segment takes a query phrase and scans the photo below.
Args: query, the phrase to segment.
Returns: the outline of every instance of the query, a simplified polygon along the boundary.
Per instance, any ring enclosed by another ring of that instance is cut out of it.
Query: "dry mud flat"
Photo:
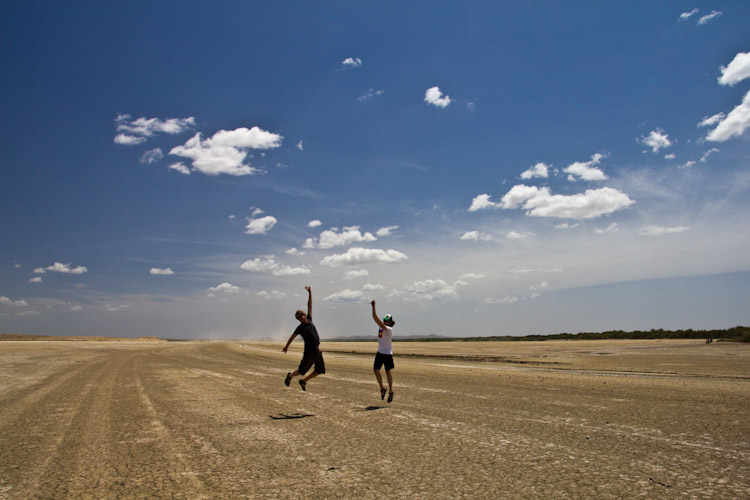
[[[524,343],[396,343],[396,398],[390,405],[381,401],[371,368],[374,343],[323,343],[329,373],[308,383],[308,392],[282,385],[285,374],[299,362],[299,351],[282,354],[278,344],[191,342],[0,342],[0,499],[67,498],[85,499],[144,498],[225,499],[432,498],[700,498],[733,499],[750,497],[750,345],[685,341],[528,342]]]

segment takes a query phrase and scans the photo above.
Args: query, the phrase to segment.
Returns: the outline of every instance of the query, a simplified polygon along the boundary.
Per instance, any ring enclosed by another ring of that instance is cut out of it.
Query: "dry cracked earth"
[[[371,367],[375,343],[324,343],[328,373],[309,382],[305,393],[296,382],[285,388],[283,377],[299,363],[300,351],[280,352],[281,344],[234,342],[0,342],[0,500],[161,498],[196,499],[357,499],[382,498],[419,499],[489,498],[493,499],[750,498],[750,345],[685,341],[606,341],[596,342],[472,343],[396,343],[395,401],[382,402]]]

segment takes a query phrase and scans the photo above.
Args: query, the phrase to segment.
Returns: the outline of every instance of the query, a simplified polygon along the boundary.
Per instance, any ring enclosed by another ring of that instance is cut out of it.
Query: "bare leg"
[[[313,371],[311,374],[306,377],[302,379],[305,383],[311,379],[319,375],[321,375],[317,372]]]
[[[393,392],[393,382],[392,375],[390,370],[386,370],[386,374],[389,388],[389,392]]]
[[[384,385],[383,384],[382,378],[380,370],[374,370],[374,373],[377,379],[379,386],[381,390],[385,389]]]

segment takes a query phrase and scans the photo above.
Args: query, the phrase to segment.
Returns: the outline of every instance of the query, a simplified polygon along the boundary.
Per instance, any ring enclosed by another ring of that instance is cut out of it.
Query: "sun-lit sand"
[[[395,343],[395,402],[382,402],[371,367],[376,343],[323,342],[328,373],[309,382],[307,392],[283,384],[284,375],[299,363],[301,344],[282,355],[281,344],[249,342],[0,342],[0,499],[59,498],[514,498],[750,498],[750,344],[652,339],[647,341],[591,341]]]

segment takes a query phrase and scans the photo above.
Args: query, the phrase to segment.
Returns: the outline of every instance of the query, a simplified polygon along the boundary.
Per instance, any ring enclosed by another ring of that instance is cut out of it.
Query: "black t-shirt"
[[[304,351],[316,351],[320,343],[319,335],[315,326],[312,322],[312,318],[308,316],[308,323],[301,323],[297,327],[294,333],[302,337],[304,341]]]

